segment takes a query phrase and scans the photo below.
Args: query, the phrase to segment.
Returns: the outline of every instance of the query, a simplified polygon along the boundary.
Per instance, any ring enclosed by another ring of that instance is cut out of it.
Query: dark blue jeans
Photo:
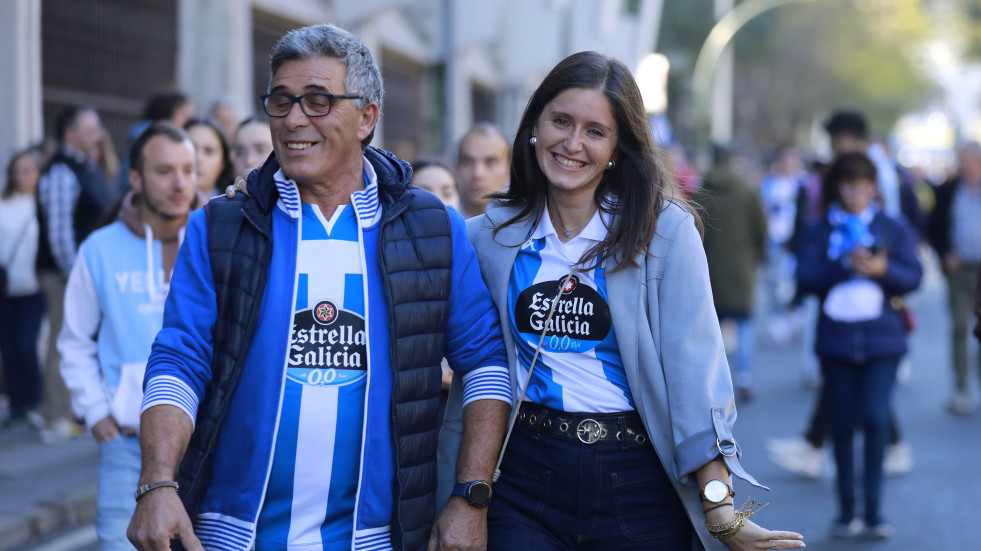
[[[494,496],[488,515],[488,549],[492,551],[592,549],[605,551],[650,549],[685,550],[691,547],[692,526],[674,489],[652,446],[625,448],[615,442],[601,442],[589,445],[544,434],[533,434],[532,429],[516,426],[512,434],[501,469],[502,475],[494,485]]]
[[[889,423],[891,394],[894,387],[899,358],[858,364],[842,362],[822,361],[821,367],[830,408],[840,510],[839,521],[848,522],[855,516],[854,435],[856,428],[861,427],[864,433],[864,461],[863,465],[865,519],[868,524],[873,525],[880,523],[879,510],[884,452],[890,432]]]
[[[21,418],[30,410],[38,406],[42,394],[41,376],[37,352],[37,342],[42,318],[45,311],[44,295],[40,293],[26,296],[8,297],[0,300],[0,354],[2,358],[4,380],[9,400],[12,419]]]

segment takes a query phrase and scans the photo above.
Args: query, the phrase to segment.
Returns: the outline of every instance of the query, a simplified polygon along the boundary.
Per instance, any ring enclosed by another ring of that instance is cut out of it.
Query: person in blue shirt
[[[178,250],[191,209],[203,203],[205,197],[196,195],[194,146],[184,131],[168,122],[152,123],[134,142],[128,175],[132,190],[123,198],[116,221],[93,232],[81,245],[66,286],[64,321],[58,339],[62,376],[70,392],[74,413],[86,423],[100,448],[99,486],[96,528],[102,551],[130,549],[125,530],[135,507],[131,494],[140,472],[140,451],[137,437],[143,373],[153,340],[162,326],[164,303]]]
[[[479,549],[484,545],[490,481],[512,401],[501,327],[467,238],[463,218],[430,193],[411,186],[411,167],[387,152],[369,146],[382,106],[381,72],[362,40],[335,25],[318,25],[287,32],[272,52],[269,92],[260,98],[270,121],[274,151],[247,179],[246,194],[217,199],[192,216],[176,265],[161,329],[147,366],[141,424],[143,459],[135,513],[127,534],[139,549],[165,549],[176,538],[188,549],[420,549],[428,543],[446,548]],[[450,500],[435,519],[437,413],[443,357],[464,380],[464,430],[456,476],[468,490]]]

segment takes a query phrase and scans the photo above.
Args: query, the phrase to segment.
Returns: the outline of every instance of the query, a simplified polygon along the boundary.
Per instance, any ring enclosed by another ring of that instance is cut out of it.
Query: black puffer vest
[[[440,390],[440,363],[444,354],[451,282],[452,242],[449,218],[444,206],[432,195],[407,187],[411,174],[409,167],[387,152],[369,147],[364,152],[377,173],[382,214],[378,258],[390,314],[391,362],[394,371],[392,409],[397,488],[392,523],[392,542],[397,550],[415,550],[425,547],[435,515],[437,418]],[[214,335],[213,381],[199,407],[195,429],[178,471],[182,499],[193,520],[209,480],[215,444],[230,398],[234,392],[255,330],[272,253],[272,214],[279,196],[272,177],[280,167],[273,156],[247,180],[251,198],[240,194],[233,200],[219,198],[206,205],[209,251],[216,290],[218,315]]]
[[[106,221],[106,216],[112,208],[115,198],[100,169],[96,165],[80,162],[60,149],[53,157],[44,172],[49,172],[54,164],[64,164],[73,172],[80,188],[78,198],[72,213],[72,222],[76,249],[86,237]],[[47,228],[48,213],[38,202],[38,215],[40,230],[38,256],[36,262],[39,269],[54,271],[57,267],[50,245],[50,238]]]

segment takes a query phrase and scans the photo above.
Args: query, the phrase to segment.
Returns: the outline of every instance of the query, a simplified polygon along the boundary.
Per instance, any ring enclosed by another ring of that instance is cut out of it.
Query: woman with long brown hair
[[[733,391],[712,299],[697,217],[675,193],[675,187],[664,165],[664,154],[653,141],[637,84],[623,62],[592,52],[579,52],[558,63],[532,95],[514,138],[509,188],[489,205],[486,214],[467,223],[483,275],[501,315],[512,366],[514,396],[525,396],[516,414],[488,512],[489,549],[700,549],[723,543],[731,549],[786,549],[803,547],[802,535],[763,529],[747,519],[760,505],[734,508],[730,473],[759,486],[738,462],[741,451],[731,431],[735,416]],[[453,494],[468,497],[466,480]]]

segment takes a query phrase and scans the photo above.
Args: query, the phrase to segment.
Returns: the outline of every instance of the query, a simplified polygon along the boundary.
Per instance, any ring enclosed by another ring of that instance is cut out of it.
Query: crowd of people
[[[120,162],[95,108],[70,106],[55,121],[51,143],[12,155],[0,200],[0,356],[9,411],[4,427],[33,426],[48,441],[90,432],[100,447],[97,531],[103,549],[165,549],[176,539],[187,549],[274,549],[313,544],[325,549],[717,549],[804,548],[797,532],[766,529],[749,519],[763,506],[751,497],[764,486],[741,466],[735,406],[755,399],[754,345],[761,338],[781,347],[800,341],[803,378],[818,389],[805,436],[771,441],[768,450],[776,464],[807,477],[821,474],[825,438],[832,442],[839,508],[830,529],[836,537],[889,538],[894,529],[881,515],[882,478],[912,469],[912,449],[901,437],[891,397],[907,356],[914,317],[904,297],[918,288],[923,274],[921,240],[934,247],[947,280],[953,331],[951,414],[969,415],[978,407],[969,381],[968,337],[981,257],[981,144],[964,144],[958,173],[937,188],[913,179],[870,134],[861,112],[839,110],[826,123],[833,157],[806,168],[796,147],[779,147],[758,179],[747,176],[748,154],[719,146],[711,170],[697,171],[678,144],[658,144],[634,78],[622,61],[584,51],[560,61],[533,92],[512,138],[489,122],[477,123],[460,139],[456,161],[428,157],[407,162],[370,145],[382,106],[382,77],[371,53],[358,37],[331,25],[289,31],[275,47],[262,112],[239,122],[231,102],[219,99],[201,119],[183,93],[151,97]],[[856,507],[853,434],[864,433],[862,509]],[[920,207],[916,187],[926,185],[937,197],[931,213]],[[743,480],[747,499],[739,507],[733,479]],[[49,331],[38,355],[44,318]]]

